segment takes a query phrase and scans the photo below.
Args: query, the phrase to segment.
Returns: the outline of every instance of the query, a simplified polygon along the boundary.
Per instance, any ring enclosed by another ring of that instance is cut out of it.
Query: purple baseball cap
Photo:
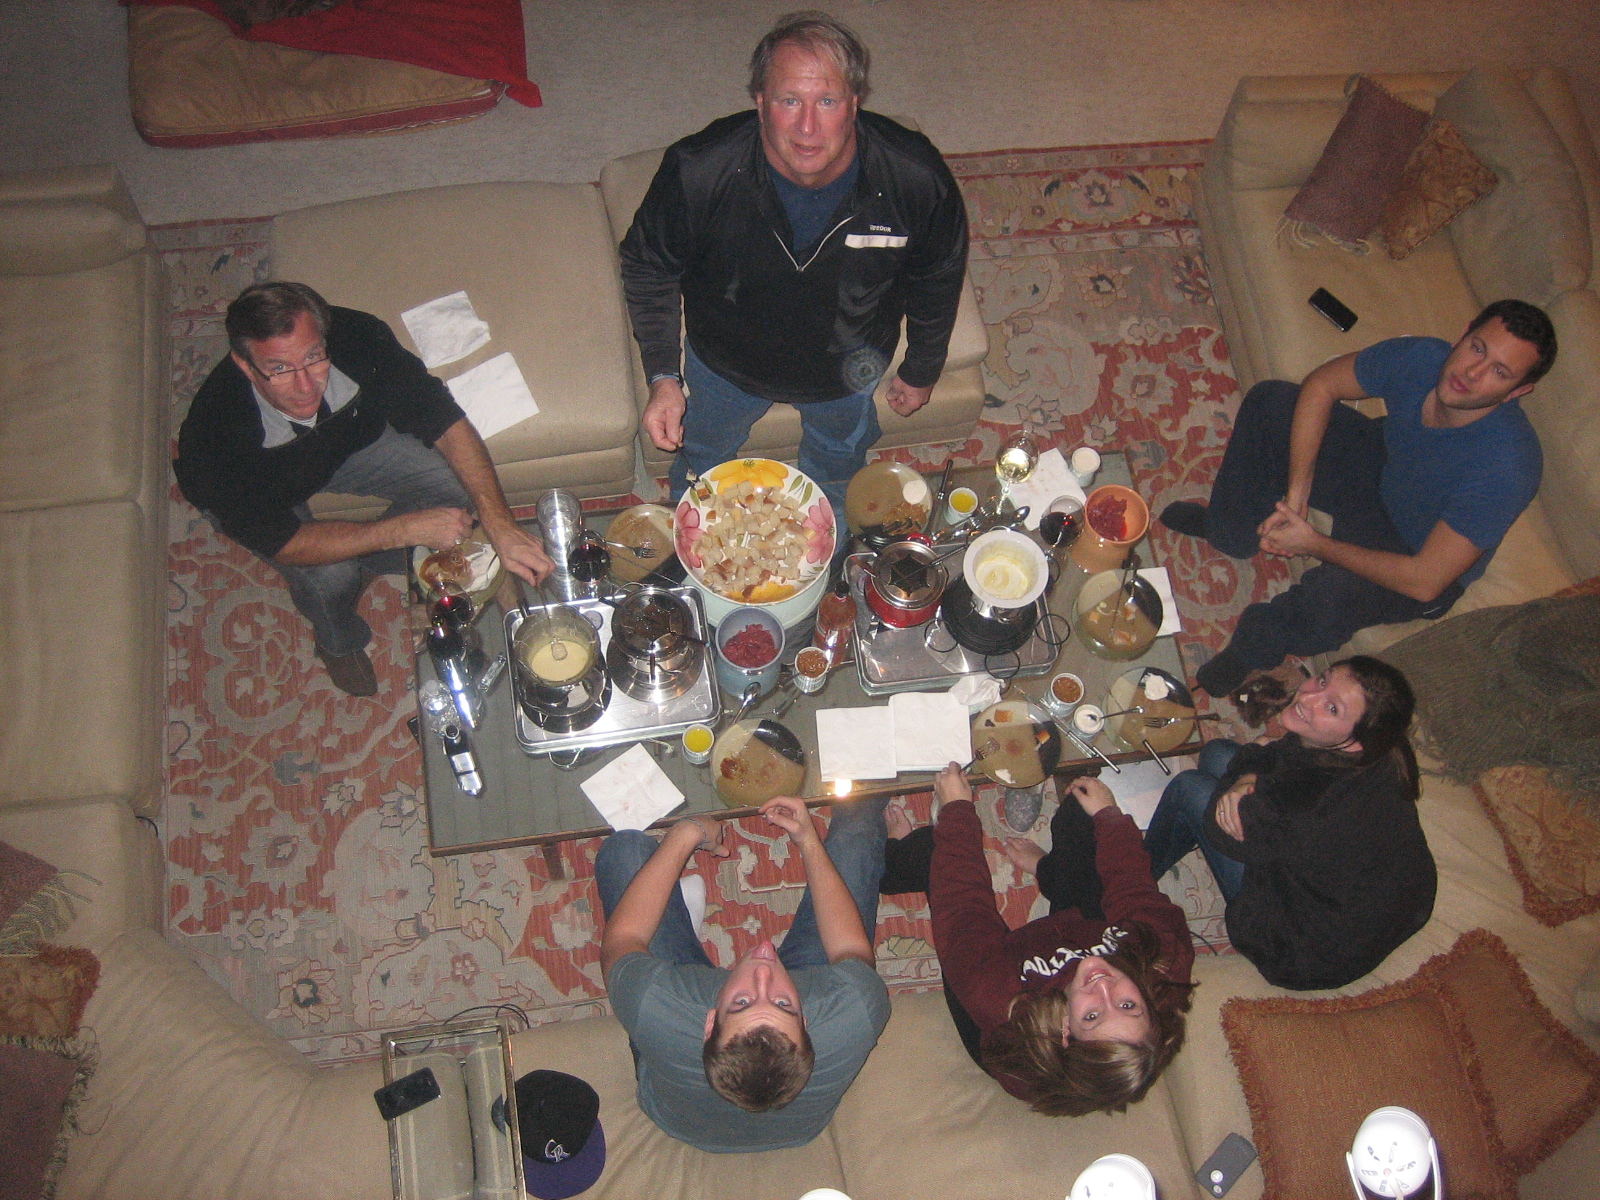
[[[606,1145],[603,1129],[598,1120],[599,1098],[592,1086],[577,1077],[551,1070],[538,1070],[521,1077],[515,1086],[519,1130],[527,1190],[539,1200],[563,1200],[591,1189],[605,1167]]]

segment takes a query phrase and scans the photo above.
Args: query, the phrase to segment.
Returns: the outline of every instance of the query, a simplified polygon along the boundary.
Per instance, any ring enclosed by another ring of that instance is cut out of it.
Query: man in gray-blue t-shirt
[[[686,818],[670,828],[660,843],[641,831],[620,831],[607,838],[596,860],[596,877],[606,918],[600,958],[613,1011],[628,1032],[635,1057],[639,1106],[663,1131],[704,1151],[747,1152],[804,1145],[822,1132],[890,1017],[887,989],[875,970],[873,940],[885,838],[883,799],[834,804],[826,843],[819,836],[803,801],[782,796],[761,807],[765,818],[789,834],[805,870],[808,888],[780,950],[764,938],[728,970],[711,965],[677,886],[684,867],[697,848],[722,857],[721,823],[707,815]]]
[[[1558,343],[1546,313],[1520,300],[1502,300],[1485,307],[1454,345],[1427,336],[1391,339],[1323,363],[1299,386],[1271,379],[1253,387],[1241,406],[1208,506],[1182,500],[1166,507],[1160,520],[1176,532],[1204,538],[1232,557],[1310,555],[1321,562],[1285,593],[1242,612],[1229,645],[1196,673],[1199,685],[1216,698],[1234,693],[1251,670],[1275,667],[1289,654],[1305,656],[1337,649],[1363,627],[1441,616],[1484,570],[1503,536],[1538,491],[1543,459],[1537,435],[1517,402],[1553,365]],[[1388,416],[1372,421],[1342,403],[1371,396],[1384,398]],[[1318,533],[1306,519],[1311,507],[1333,517],[1332,535]]]

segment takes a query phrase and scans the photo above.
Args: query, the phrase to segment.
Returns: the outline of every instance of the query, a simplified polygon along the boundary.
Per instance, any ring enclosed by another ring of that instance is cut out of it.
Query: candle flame
[[[847,779],[837,779],[833,785],[835,796],[841,798],[847,796],[851,792],[853,785],[851,780]]]

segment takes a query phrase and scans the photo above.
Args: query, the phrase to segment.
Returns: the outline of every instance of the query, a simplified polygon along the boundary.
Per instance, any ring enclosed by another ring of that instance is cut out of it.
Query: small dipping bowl
[[[733,610],[719,622],[714,639],[716,675],[721,686],[729,696],[740,697],[753,684],[757,685],[758,696],[765,696],[776,687],[781,669],[781,656],[785,641],[785,632],[781,623],[768,611],[751,607],[742,607]],[[727,656],[726,649],[728,642],[752,626],[758,626],[770,634],[774,644],[771,657],[758,665],[747,666],[731,661]]]
[[[1091,743],[1104,727],[1105,723],[1104,711],[1098,706],[1093,704],[1079,704],[1072,714],[1071,723],[1073,732],[1085,743]]]
[[[970,518],[978,505],[978,497],[975,491],[969,487],[961,486],[951,490],[946,500],[944,518],[946,525],[956,525]]]
[[[793,672],[793,677],[796,688],[801,692],[809,694],[820,691],[824,685],[831,664],[827,653],[818,647],[812,646],[802,649],[796,657]]]
[[[703,765],[709,761],[716,735],[711,727],[703,723],[695,723],[684,731],[681,737],[682,749],[685,760],[694,765]]]
[[[1055,717],[1063,720],[1070,717],[1081,701],[1085,693],[1084,684],[1080,677],[1070,672],[1063,672],[1052,677],[1042,699],[1042,706]]]

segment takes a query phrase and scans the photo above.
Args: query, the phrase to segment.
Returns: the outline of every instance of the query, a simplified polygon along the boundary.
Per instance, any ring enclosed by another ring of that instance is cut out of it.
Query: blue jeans
[[[390,500],[384,518],[433,508],[454,507],[471,510],[473,503],[441,452],[387,426],[376,442],[346,459],[323,490]],[[296,608],[311,623],[317,647],[332,656],[351,654],[364,648],[371,639],[371,628],[356,610],[359,598],[370,577],[407,571],[407,550],[393,548],[345,561],[301,567],[266,559],[283,577]],[[294,511],[303,522],[314,519],[309,507],[300,504]]]
[[[832,805],[832,818],[824,844],[832,861],[854,899],[869,942],[874,940],[877,920],[878,886],[883,871],[886,830],[883,816],[887,799],[867,799]],[[657,840],[640,830],[623,830],[606,837],[595,861],[595,875],[604,914],[609,918],[639,870],[659,848]],[[713,966],[694,928],[680,892],[675,886],[648,950],[659,961],[681,964]],[[828,964],[817,924],[809,887],[779,948],[779,960],[790,970]]]
[[[1144,836],[1144,846],[1150,857],[1153,877],[1158,881],[1183,858],[1198,846],[1202,851],[1208,865],[1225,899],[1231,900],[1242,887],[1245,864],[1222,853],[1209,844],[1205,836],[1204,819],[1217,786],[1239,748],[1239,744],[1227,739],[1217,739],[1208,743],[1200,755],[1197,769],[1181,772],[1168,783]]]
[[[1251,668],[1271,669],[1290,654],[1307,656],[1340,648],[1359,630],[1371,626],[1440,616],[1464,590],[1457,582],[1430,603],[1412,599],[1331,563],[1308,570],[1299,582],[1268,602],[1250,605],[1239,617],[1229,647]],[[1259,553],[1257,529],[1287,492],[1290,430],[1299,387],[1271,379],[1253,386],[1243,401],[1213,488],[1206,519],[1207,539],[1225,555],[1247,559]],[[1340,403],[1333,412],[1317,459],[1309,505],[1333,517],[1332,537],[1365,548],[1409,555],[1414,552],[1395,528],[1380,500],[1379,486],[1386,458],[1382,421],[1368,418]]]
[[[754,424],[774,403],[744,392],[709,369],[685,343],[685,382],[689,400],[684,420],[684,441],[669,471],[671,496],[675,503],[685,489],[690,468],[699,474],[737,456]],[[881,437],[873,396],[877,383],[838,400],[797,404],[803,426],[797,467],[816,482],[829,499],[838,518],[843,516],[845,491],[851,477],[864,465],[867,452]]]

